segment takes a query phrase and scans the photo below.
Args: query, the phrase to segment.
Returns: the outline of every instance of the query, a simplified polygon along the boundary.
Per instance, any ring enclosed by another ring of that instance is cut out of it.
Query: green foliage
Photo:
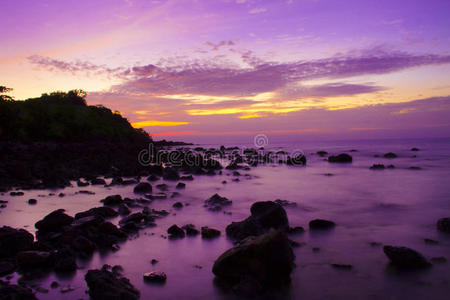
[[[48,94],[44,94],[40,97],[19,101],[0,101],[0,140],[7,141],[22,141],[26,142],[39,141],[58,141],[67,142],[90,141],[129,142],[147,142],[150,138],[145,131],[133,128],[127,120],[118,113],[102,106],[88,106],[85,100],[86,92],[79,90],[73,90],[66,93],[58,91]],[[0,87],[0,92],[4,91],[4,87]]]

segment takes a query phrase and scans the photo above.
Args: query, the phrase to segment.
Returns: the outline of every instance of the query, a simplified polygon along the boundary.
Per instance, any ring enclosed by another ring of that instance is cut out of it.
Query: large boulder
[[[448,218],[442,218],[437,221],[437,228],[438,230],[443,232],[450,233],[450,217]]]
[[[310,230],[328,230],[333,228],[337,225],[332,221],[321,219],[315,219],[309,222],[309,226]]]
[[[119,195],[112,195],[108,196],[104,199],[99,202],[101,202],[105,205],[107,205],[112,206],[121,204],[123,201],[122,197]]]
[[[91,299],[96,300],[110,299],[111,300],[131,300],[140,298],[140,293],[130,282],[127,278],[121,277],[117,274],[109,271],[104,268],[101,270],[89,270],[85,276],[85,280],[89,288],[88,293]]]
[[[344,153],[336,156],[332,156],[328,157],[328,162],[333,163],[351,163],[353,159],[350,155]]]
[[[279,231],[273,231],[259,237],[251,237],[244,240],[234,247],[223,253],[215,262],[212,270],[218,279],[230,284],[236,291],[236,286],[251,282],[255,282],[264,287],[277,286],[290,281],[290,274],[293,269],[295,256],[291,247],[289,240],[283,232]]]
[[[68,226],[69,225],[73,222],[74,218],[64,213],[65,209],[59,209],[52,212],[36,223],[35,226],[38,230],[46,232],[56,232],[61,231],[64,226]]]
[[[251,212],[251,216],[244,220],[239,222],[232,222],[226,229],[227,236],[236,240],[241,240],[247,237],[260,235],[266,232],[270,229],[279,229],[285,231],[289,230],[289,224],[286,212],[281,205],[272,201],[267,201],[263,202],[257,202],[252,205],[250,210]]]
[[[382,249],[386,255],[390,260],[392,264],[400,268],[409,269],[413,269],[429,267],[431,265],[428,261],[423,255],[412,249],[405,247],[396,247],[387,245]]]
[[[27,231],[23,229],[16,229],[6,226],[0,227],[0,258],[10,257],[16,255],[19,251],[30,250],[33,246],[34,238],[32,234]]]

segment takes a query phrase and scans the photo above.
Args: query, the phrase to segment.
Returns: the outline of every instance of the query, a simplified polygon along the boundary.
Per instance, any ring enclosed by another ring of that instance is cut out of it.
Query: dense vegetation
[[[140,129],[134,129],[127,120],[118,113],[102,106],[88,106],[85,101],[86,93],[81,90],[74,90],[67,92],[55,92],[48,94],[44,94],[40,97],[15,102],[10,96],[4,95],[11,90],[0,85],[0,141],[44,142],[48,141],[67,142],[103,141],[110,142],[146,142],[150,139],[147,133]]]

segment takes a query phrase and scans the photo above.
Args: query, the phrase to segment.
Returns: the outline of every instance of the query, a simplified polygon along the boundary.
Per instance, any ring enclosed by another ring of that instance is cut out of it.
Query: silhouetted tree
[[[3,101],[12,101],[14,100],[13,97],[12,97],[8,95],[4,95],[4,93],[8,93],[12,91],[13,90],[12,88],[8,88],[4,86],[0,86],[0,100]]]

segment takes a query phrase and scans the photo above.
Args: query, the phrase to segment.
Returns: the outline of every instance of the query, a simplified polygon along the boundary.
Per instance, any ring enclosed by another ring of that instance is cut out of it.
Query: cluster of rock
[[[205,239],[213,239],[219,237],[220,237],[221,233],[219,230],[205,226],[201,227],[201,230],[196,229],[195,225],[191,224],[183,225],[185,226],[180,227],[175,224],[168,228],[167,233],[169,234],[169,238],[172,239],[178,239],[183,238],[186,236],[196,236],[201,233],[202,238]]]

